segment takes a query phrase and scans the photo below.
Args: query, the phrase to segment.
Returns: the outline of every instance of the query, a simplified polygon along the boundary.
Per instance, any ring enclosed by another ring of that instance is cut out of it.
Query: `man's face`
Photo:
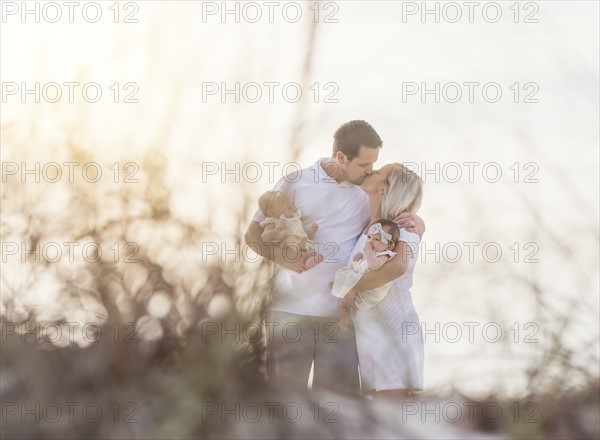
[[[345,160],[343,164],[344,180],[356,185],[361,185],[365,179],[373,170],[373,164],[377,161],[380,148],[375,149],[362,146],[359,148],[358,155],[353,160],[348,161],[344,155]]]
[[[379,192],[383,188],[385,188],[385,183],[390,174],[397,166],[397,164],[387,164],[380,169],[373,171],[371,175],[366,179],[364,181],[362,185],[363,190],[368,193],[375,193]]]

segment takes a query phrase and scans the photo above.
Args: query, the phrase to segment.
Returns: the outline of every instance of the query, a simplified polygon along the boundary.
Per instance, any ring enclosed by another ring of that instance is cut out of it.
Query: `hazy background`
[[[423,241],[428,250],[458,242],[463,255],[454,263],[455,250],[422,256],[416,269],[413,296],[419,316],[428,329],[458,322],[464,334],[457,341],[426,336],[425,387],[430,392],[457,390],[474,395],[522,396],[528,393],[582,388],[598,380],[599,63],[598,2],[536,2],[538,23],[514,23],[510,2],[501,2],[503,15],[497,23],[488,23],[476,8],[473,24],[464,16],[457,24],[402,15],[403,2],[340,2],[320,5],[320,21],[314,24],[314,2],[302,2],[303,17],[289,24],[275,8],[274,23],[268,21],[266,6],[258,24],[202,15],[202,1],[137,1],[136,23],[114,23],[107,3],[99,23],[86,23],[76,11],[74,23],[36,23],[9,16],[1,23],[2,82],[98,82],[104,98],[95,104],[85,102],[76,88],[75,102],[39,103],[2,94],[2,162],[99,162],[105,172],[100,183],[88,184],[76,173],[76,182],[38,183],[2,173],[2,238],[4,242],[94,241],[104,244],[137,242],[142,262],[113,264],[110,250],[101,263],[38,263],[8,256],[2,271],[2,318],[14,322],[92,321],[106,323],[114,308],[123,321],[137,321],[142,338],[183,337],[205,317],[219,317],[234,304],[247,316],[260,316],[267,295],[268,267],[230,254],[207,258],[202,243],[213,242],[232,250],[250,221],[258,195],[282,177],[282,166],[275,167],[274,180],[264,173],[255,183],[220,173],[222,161],[232,170],[235,163],[296,162],[303,167],[330,153],[333,131],[349,119],[367,119],[385,140],[377,166],[396,161],[416,163],[425,182],[425,197],[420,213],[428,225]],[[474,102],[436,103],[430,94],[424,104],[418,95],[402,98],[402,83],[468,82],[499,83],[504,94],[498,103],[486,103],[477,87]],[[286,103],[277,87],[274,102],[235,102],[234,96],[202,96],[202,83],[268,82],[299,83],[304,94],[298,103]],[[137,183],[113,183],[110,164],[131,162],[138,165]],[[461,164],[462,178],[456,183],[422,172],[454,162]],[[138,103],[112,102],[111,84],[121,83],[121,101],[128,92],[122,84],[136,82]],[[480,329],[492,321],[502,327],[504,337],[497,343],[486,342]],[[481,246],[494,241],[504,252],[498,263],[485,262]],[[486,163],[495,163],[503,172],[498,183],[487,182],[481,170]],[[536,103],[521,102],[529,92],[521,87],[527,82],[537,83]],[[327,82],[337,84],[334,103],[324,102]],[[202,174],[207,161],[219,164],[218,175]],[[510,86],[517,81],[521,86],[520,102],[515,104]],[[478,322],[472,344],[463,322]],[[465,242],[480,242],[470,263]],[[321,85],[318,103],[309,87],[317,81]],[[464,162],[477,162],[472,182]],[[337,23],[325,23],[323,17],[334,10]],[[517,183],[510,167],[517,162],[520,172]],[[517,263],[511,246],[517,243],[520,251]],[[535,343],[524,343],[536,327]],[[535,249],[535,263],[523,262]],[[515,322],[521,331],[514,340]]]

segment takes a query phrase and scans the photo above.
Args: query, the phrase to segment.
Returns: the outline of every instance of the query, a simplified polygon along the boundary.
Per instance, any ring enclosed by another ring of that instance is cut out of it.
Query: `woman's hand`
[[[412,212],[402,212],[393,220],[400,228],[404,228],[408,231],[418,234],[421,238],[426,229],[423,219],[416,214]]]

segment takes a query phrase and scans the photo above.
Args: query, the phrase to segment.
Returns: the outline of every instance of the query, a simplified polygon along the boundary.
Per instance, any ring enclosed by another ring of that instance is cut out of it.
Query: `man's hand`
[[[249,226],[244,238],[247,245],[258,254],[274,262],[287,269],[298,273],[302,273],[308,269],[305,263],[308,256],[316,256],[316,252],[313,250],[308,251],[299,249],[298,246],[285,246],[283,247],[264,242],[262,238],[262,234],[264,230],[257,221],[252,221]]]
[[[416,233],[422,238],[424,232],[426,228],[423,219],[416,214],[412,212],[402,212],[393,220],[400,228],[404,228],[410,232]]]

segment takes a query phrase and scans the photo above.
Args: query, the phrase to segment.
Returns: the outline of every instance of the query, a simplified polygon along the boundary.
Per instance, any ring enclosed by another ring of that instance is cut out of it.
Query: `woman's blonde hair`
[[[422,181],[419,175],[400,163],[396,163],[394,168],[389,174],[385,183],[385,192],[383,197],[381,211],[382,217],[392,220],[404,211],[416,212],[419,208],[421,204],[423,195]]]

